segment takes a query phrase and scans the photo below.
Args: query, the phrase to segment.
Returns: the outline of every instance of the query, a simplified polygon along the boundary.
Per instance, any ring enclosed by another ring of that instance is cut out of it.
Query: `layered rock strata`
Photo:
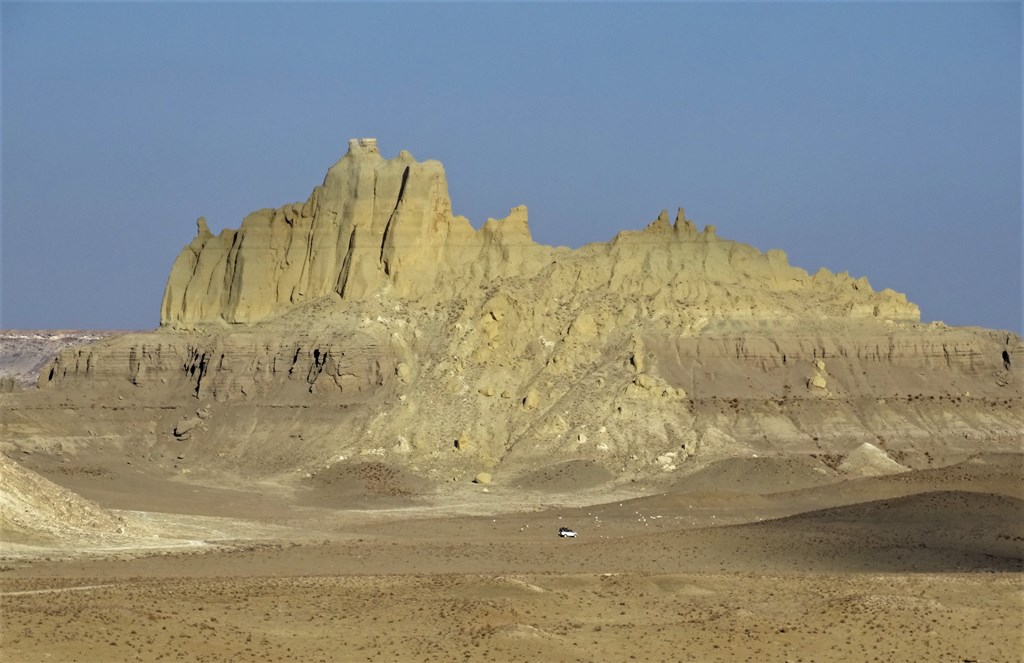
[[[708,315],[750,318],[806,317],[810,305],[824,306],[821,317],[873,317],[894,320],[919,320],[919,310],[891,289],[876,294],[866,280],[820,271],[813,276],[788,264],[785,254],[777,249],[763,254],[750,246],[718,238],[713,225],[699,231],[680,208],[673,224],[664,210],[644,231],[620,233],[611,243],[586,246],[576,252],[533,243],[524,206],[516,207],[502,220],[489,219],[478,231],[462,216],[453,216],[444,169],[438,161],[416,162],[407,151],[392,160],[382,159],[375,142],[352,140],[347,154],[329,170],[322,185],[314,189],[307,201],[251,213],[237,230],[225,230],[214,237],[201,217],[196,238],[180,253],[172,268],[161,310],[162,326],[185,327],[212,323],[252,323],[277,315],[305,302],[331,294],[351,302],[378,296],[428,304],[448,301],[469,289],[502,285],[507,279],[523,285],[536,280],[544,284],[547,296],[598,297],[650,302],[657,309],[700,308]]]
[[[13,396],[5,434],[89,443],[62,430],[88,418],[92,437],[124,444],[186,445],[194,456],[263,474],[314,470],[343,458],[382,458],[446,476],[472,477],[574,458],[596,462],[619,476],[680,471],[731,456],[800,454],[838,468],[845,456],[876,448],[870,467],[924,466],[985,451],[1019,451],[1022,428],[1022,340],[1012,333],[920,323],[919,309],[893,290],[874,291],[866,280],[820,270],[814,275],[789,265],[785,255],[720,238],[712,225],[699,230],[681,209],[672,222],[665,211],[645,228],[575,250],[533,243],[524,206],[475,230],[465,218],[452,215],[443,168],[436,162],[417,163],[407,152],[385,161],[372,141],[356,140],[305,203],[253,213],[238,228],[213,236],[201,220],[198,235],[174,263],[162,305],[161,328],[64,351],[40,376],[38,393]]]

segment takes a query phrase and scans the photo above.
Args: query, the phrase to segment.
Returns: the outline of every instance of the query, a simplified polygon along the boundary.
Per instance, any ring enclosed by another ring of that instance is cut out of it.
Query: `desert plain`
[[[944,468],[855,480],[824,481],[807,465],[795,462],[722,461],[673,486],[594,487],[594,467],[570,462],[524,478],[519,484],[429,488],[380,463],[361,463],[336,482],[315,486],[249,485],[228,479],[186,480],[160,463],[109,458],[69,459],[33,454],[20,462],[126,519],[126,532],[98,536],[76,546],[5,544],[1,577],[4,661],[252,660],[355,661],[549,660],[562,661],[1018,661],[1024,653],[1024,526],[1021,521],[1021,458],[1012,456],[978,457]],[[716,491],[706,487],[741,472],[759,479]],[[574,527],[578,539],[559,539],[559,526]]]
[[[760,251],[665,210],[645,228],[576,249],[533,244],[523,206],[476,228],[452,211],[442,164],[416,161],[407,151],[385,160],[373,139],[355,139],[306,201],[254,212],[236,229],[213,234],[203,218],[170,272],[158,329],[144,333],[2,331],[0,340],[0,660],[8,661],[879,661],[1011,662],[1024,660],[1024,343],[1013,332],[927,323],[906,296],[847,275],[792,267],[782,250]]]

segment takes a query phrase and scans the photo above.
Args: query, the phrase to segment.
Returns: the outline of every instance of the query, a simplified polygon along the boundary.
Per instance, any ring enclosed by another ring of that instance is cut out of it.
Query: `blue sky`
[[[19,3],[2,4],[2,326],[6,328],[153,328],[169,266],[204,214],[213,228],[236,227],[249,211],[304,200],[354,136],[376,136],[386,157],[404,150],[445,163],[454,209],[478,225],[518,204],[528,204],[534,238],[543,243],[577,246],[645,225],[663,208],[684,207],[697,224],[715,224],[721,237],[787,251],[793,264],[866,276],[875,288],[894,287],[920,305],[924,319],[1021,331],[1021,5],[1017,3],[659,3],[655,4]]]

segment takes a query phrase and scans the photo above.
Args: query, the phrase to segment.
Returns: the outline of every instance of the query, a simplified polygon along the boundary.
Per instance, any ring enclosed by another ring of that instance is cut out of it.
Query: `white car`
[[[569,528],[565,527],[560,527],[558,533],[559,537],[564,538],[577,538],[577,533],[573,530]]]

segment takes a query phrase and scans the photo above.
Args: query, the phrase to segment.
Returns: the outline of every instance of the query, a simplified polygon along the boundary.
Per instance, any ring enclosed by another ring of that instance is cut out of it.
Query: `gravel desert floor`
[[[465,486],[406,494],[401,474],[376,467],[361,468],[372,481],[295,486],[237,484],[132,470],[91,458],[88,469],[36,454],[21,463],[108,509],[153,536],[109,537],[74,544],[24,540],[0,545],[3,661],[485,661],[1024,661],[1024,518],[1020,455],[983,456],[946,468],[817,485],[777,466],[765,468],[741,491],[707,491],[697,476],[677,484],[572,490],[573,472],[551,472],[548,484]],[[579,538],[559,539],[558,527],[571,526]]]

